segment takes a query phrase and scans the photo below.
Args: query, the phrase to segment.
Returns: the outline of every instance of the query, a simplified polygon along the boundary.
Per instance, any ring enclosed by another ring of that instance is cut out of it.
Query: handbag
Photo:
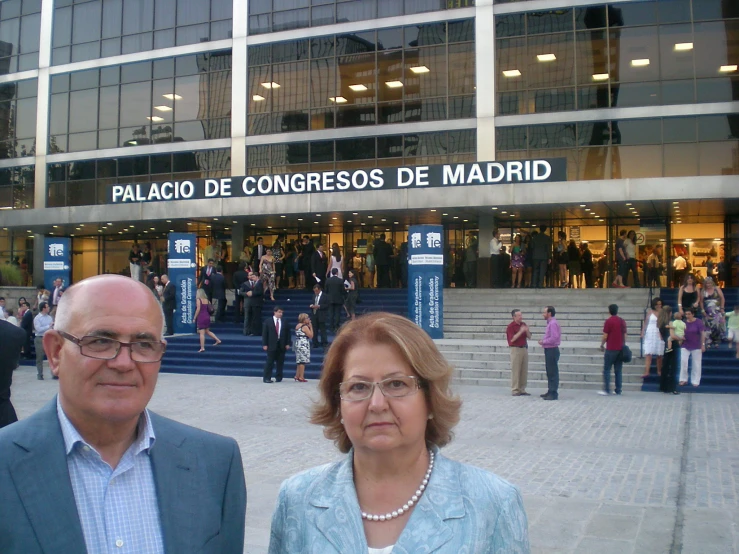
[[[624,345],[621,352],[622,354],[622,361],[625,363],[631,363],[633,357],[632,352],[628,346]]]
[[[213,304],[209,303],[207,305],[207,310],[209,315],[213,315],[213,314],[215,311]]]

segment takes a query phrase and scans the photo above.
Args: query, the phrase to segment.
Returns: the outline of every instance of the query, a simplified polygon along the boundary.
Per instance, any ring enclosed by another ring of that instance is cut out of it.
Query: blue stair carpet
[[[729,349],[728,344],[724,343],[717,348],[708,349],[703,355],[701,383],[699,387],[695,388],[691,386],[677,386],[681,392],[708,393],[726,393],[739,394],[739,360],[737,360],[735,347]],[[732,311],[734,306],[739,304],[739,289],[735,288],[723,289],[726,311]],[[677,310],[677,303],[678,289],[661,289],[659,295],[665,305],[672,306],[673,312]],[[655,362],[653,362],[650,376],[644,379],[642,391],[659,391],[659,379],[657,375]]]
[[[199,353],[199,335],[168,337],[168,346],[161,368],[161,372],[212,375],[262,376],[267,354],[262,349],[261,337],[243,336],[243,323],[237,326],[234,322],[233,306],[228,306],[226,322],[213,324],[211,329],[224,344],[213,346],[213,339],[206,336],[206,352]],[[384,311],[407,316],[407,289],[362,289],[360,295],[362,302],[355,307],[357,315],[370,312]],[[271,318],[274,305],[278,305],[284,310],[283,319],[292,330],[300,313],[310,313],[309,305],[314,301],[312,291],[281,289],[275,293],[275,302],[265,301],[262,313],[263,319]],[[305,376],[309,379],[319,379],[325,349],[313,349],[311,353],[311,363],[306,365]],[[286,356],[284,378],[293,378],[295,371],[295,354],[291,349]],[[328,335],[329,342],[334,338],[330,331]],[[342,324],[345,320],[345,313],[342,313]]]

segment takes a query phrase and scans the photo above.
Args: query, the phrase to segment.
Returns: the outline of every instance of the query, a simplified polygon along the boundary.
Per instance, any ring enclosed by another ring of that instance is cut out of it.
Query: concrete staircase
[[[557,310],[557,319],[561,326],[563,339],[560,348],[560,388],[602,389],[603,354],[599,349],[604,319],[608,317],[607,305],[614,303],[619,304],[619,315],[626,320],[629,333],[628,343],[634,354],[634,361],[624,366],[624,391],[641,390],[643,365],[638,357],[640,352],[639,335],[648,293],[642,289],[590,289],[586,290],[556,289],[459,290],[447,289],[444,296],[444,339],[435,342],[450,363],[456,367],[454,381],[459,384],[510,386],[510,350],[505,339],[505,328],[511,320],[510,311],[514,308],[521,309],[533,335],[529,343],[529,363],[528,388],[546,390],[546,378],[543,349],[536,343],[544,334],[545,322],[541,314],[544,305],[553,305]]]

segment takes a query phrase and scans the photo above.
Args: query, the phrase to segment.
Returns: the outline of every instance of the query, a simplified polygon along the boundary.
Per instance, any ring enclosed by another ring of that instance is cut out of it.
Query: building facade
[[[680,253],[704,276],[709,258],[717,265],[724,257],[734,287],[739,245],[739,4],[734,0],[523,0],[3,0],[0,4],[0,263],[15,262],[39,282],[43,236],[73,236],[73,280],[104,272],[125,272],[131,242],[149,242],[162,253],[168,232],[195,232],[203,249],[215,239],[233,261],[259,235],[269,244],[281,233],[290,239],[307,234],[341,246],[347,255],[383,232],[399,246],[412,223],[443,223],[447,250],[447,283],[458,285],[469,237],[479,237],[479,256],[487,260],[489,238],[496,227],[506,243],[543,225],[578,242],[588,242],[594,255],[613,259],[612,245],[621,228],[638,231],[640,258],[658,250],[665,267]],[[347,191],[325,187],[288,195],[261,188],[267,177],[319,174],[334,179],[344,172],[392,171],[431,165],[566,159],[566,180],[507,179],[463,186],[349,187]],[[110,191],[114,185],[203,183],[208,179],[242,188],[241,194],[115,202]],[[487,283],[487,264],[479,264],[479,284]]]

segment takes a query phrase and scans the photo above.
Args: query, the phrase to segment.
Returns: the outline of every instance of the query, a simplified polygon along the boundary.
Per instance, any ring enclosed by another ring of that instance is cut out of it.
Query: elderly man
[[[522,312],[518,309],[511,310],[512,322],[506,327],[506,335],[508,344],[511,349],[510,357],[511,361],[512,396],[531,396],[526,390],[528,369],[528,346],[527,339],[530,339],[532,335],[527,325],[523,320]]]
[[[243,553],[246,495],[241,455],[236,441],[182,425],[145,409],[154,391],[166,343],[162,342],[163,318],[158,302],[144,284],[119,275],[104,275],[83,280],[67,290],[60,303],[54,329],[45,332],[43,343],[53,374],[59,377],[59,395],[33,416],[0,430],[0,551],[4,554],[39,554],[43,552],[228,553]]]

